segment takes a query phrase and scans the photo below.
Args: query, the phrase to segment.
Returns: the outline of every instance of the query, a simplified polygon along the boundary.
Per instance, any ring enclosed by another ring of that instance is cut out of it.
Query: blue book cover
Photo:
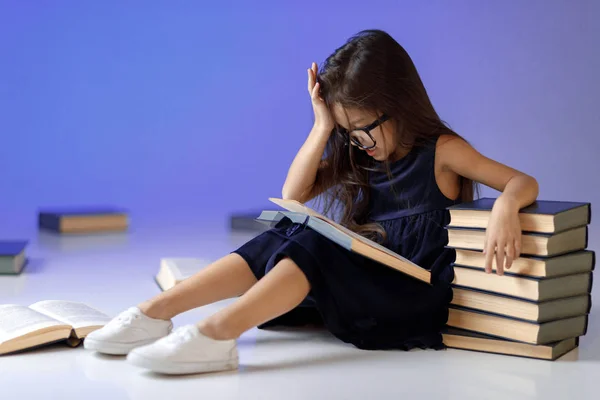
[[[28,241],[0,241],[0,257],[13,257],[18,255],[23,252],[27,245]]]
[[[578,208],[589,208],[590,203],[582,202],[553,201],[547,200],[539,200],[528,206],[520,209],[520,213],[531,214],[555,215]],[[449,210],[462,210],[485,211],[491,211],[496,199],[494,198],[481,198],[471,202],[467,202],[448,207]]]
[[[75,207],[45,208],[38,211],[39,217],[46,216],[58,217],[81,216],[109,215],[120,214],[125,214],[126,210],[121,208],[106,206],[95,206],[83,207]]]

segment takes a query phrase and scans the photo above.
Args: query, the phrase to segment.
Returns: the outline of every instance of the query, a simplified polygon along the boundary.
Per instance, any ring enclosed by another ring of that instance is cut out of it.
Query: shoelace
[[[172,332],[169,336],[166,337],[166,341],[169,343],[174,344],[180,344],[188,341],[194,338],[194,337],[193,333],[189,331],[191,330],[181,327]]]

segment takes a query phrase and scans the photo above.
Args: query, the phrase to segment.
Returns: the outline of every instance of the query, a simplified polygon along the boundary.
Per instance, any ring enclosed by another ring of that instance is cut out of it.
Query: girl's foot
[[[103,327],[90,333],[84,340],[84,347],[89,350],[94,350],[101,353],[116,355],[125,355],[135,348],[153,343],[157,340],[166,336],[172,331],[172,322],[148,317],[137,307],[132,307],[117,316]]]
[[[158,373],[169,374],[186,374],[232,370],[238,368],[238,353],[235,339],[227,340],[216,340],[208,337],[201,333],[196,325],[188,325],[177,329],[168,336],[149,345],[137,348],[128,354],[127,359],[132,364]]]

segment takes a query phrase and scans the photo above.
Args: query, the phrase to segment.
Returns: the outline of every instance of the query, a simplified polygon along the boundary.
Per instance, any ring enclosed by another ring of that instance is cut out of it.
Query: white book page
[[[52,318],[70,325],[76,329],[92,326],[102,326],[109,322],[111,318],[107,315],[85,304],[76,302],[55,300],[37,302],[29,307]]]
[[[65,325],[65,324],[50,317],[42,314],[25,306],[8,304],[9,305],[0,305],[0,343],[16,338],[37,330],[53,326]]]

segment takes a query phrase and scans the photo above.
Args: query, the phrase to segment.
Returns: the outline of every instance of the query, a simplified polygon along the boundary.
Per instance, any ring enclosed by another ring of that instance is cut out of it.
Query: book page
[[[36,303],[30,306],[30,308],[57,320],[70,325],[76,329],[84,327],[104,325],[109,322],[111,318],[107,315],[93,308],[82,303],[56,300],[49,300]]]
[[[61,326],[65,324],[50,317],[42,314],[25,306],[8,304],[10,305],[0,305],[0,343],[16,338],[37,330],[53,326]]]

